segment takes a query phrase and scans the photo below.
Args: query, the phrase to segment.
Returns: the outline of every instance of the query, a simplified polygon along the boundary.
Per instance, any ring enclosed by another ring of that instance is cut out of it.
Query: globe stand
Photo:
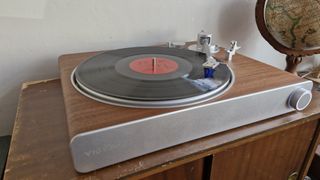
[[[300,64],[302,61],[302,57],[299,57],[288,55],[287,54],[286,59],[287,64],[285,70],[288,72],[295,74],[297,74],[296,70],[299,63]]]

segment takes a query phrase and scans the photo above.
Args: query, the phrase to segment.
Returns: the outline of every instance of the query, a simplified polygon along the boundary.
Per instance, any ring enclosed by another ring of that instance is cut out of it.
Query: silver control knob
[[[291,94],[289,98],[289,106],[296,109],[296,110],[300,111],[304,109],[308,106],[311,101],[312,97],[312,94],[310,90],[307,90],[303,88],[298,88],[300,89],[297,89],[293,92]]]

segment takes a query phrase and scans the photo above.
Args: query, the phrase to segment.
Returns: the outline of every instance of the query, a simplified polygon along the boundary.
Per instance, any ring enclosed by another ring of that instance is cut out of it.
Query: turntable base
[[[233,61],[228,63],[235,75],[235,81],[232,87],[223,95],[200,104],[185,107],[173,108],[158,108],[152,109],[123,107],[100,103],[80,94],[72,85],[70,78],[75,66],[97,53],[82,53],[60,56],[60,62],[61,80],[66,110],[70,141],[70,146],[75,168],[79,172],[87,172],[176,145],[203,137],[263,120],[275,116],[294,111],[291,101],[296,94],[302,94],[297,89],[311,90],[313,83],[291,74],[238,54],[234,56]],[[297,102],[308,105],[308,97]],[[223,52],[217,55],[217,59],[223,59]],[[296,108],[300,109],[299,104]]]
[[[86,174],[79,174],[74,169],[69,147],[69,138],[60,80],[57,79],[34,83],[25,83],[21,92],[17,114],[11,140],[10,150],[6,165],[4,176],[4,180],[27,179],[71,179],[75,180],[92,179],[116,179],[120,178],[149,180],[156,179],[162,180],[167,179],[185,179],[189,178],[198,179],[216,179],[223,180],[244,179],[248,180],[267,179],[288,179],[288,176],[294,172],[299,172],[302,177],[308,172],[308,165],[312,160],[313,154],[319,142],[320,92],[313,91],[313,99],[308,108],[301,112],[295,112],[280,116],[216,134],[135,158]]]

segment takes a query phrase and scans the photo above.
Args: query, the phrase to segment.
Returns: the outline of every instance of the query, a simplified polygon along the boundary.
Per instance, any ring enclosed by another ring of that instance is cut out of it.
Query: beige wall
[[[261,37],[256,27],[254,19],[254,11],[255,1],[251,0],[143,0],[29,0],[25,1],[17,0],[0,0],[0,110],[0,135],[10,134],[15,115],[19,91],[22,82],[27,81],[58,77],[57,57],[62,54],[75,52],[100,50],[133,46],[143,46],[156,44],[169,41],[184,41],[195,40],[197,33],[202,29],[213,33],[216,43],[222,46],[228,46],[230,40],[238,40],[243,48],[240,52],[280,68],[284,67],[283,56],[271,48]]]

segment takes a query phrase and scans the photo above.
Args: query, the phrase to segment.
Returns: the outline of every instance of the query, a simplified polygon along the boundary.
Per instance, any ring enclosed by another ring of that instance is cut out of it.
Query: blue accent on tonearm
[[[204,78],[213,78],[214,76],[214,74],[215,70],[213,68],[205,67],[204,68]]]

